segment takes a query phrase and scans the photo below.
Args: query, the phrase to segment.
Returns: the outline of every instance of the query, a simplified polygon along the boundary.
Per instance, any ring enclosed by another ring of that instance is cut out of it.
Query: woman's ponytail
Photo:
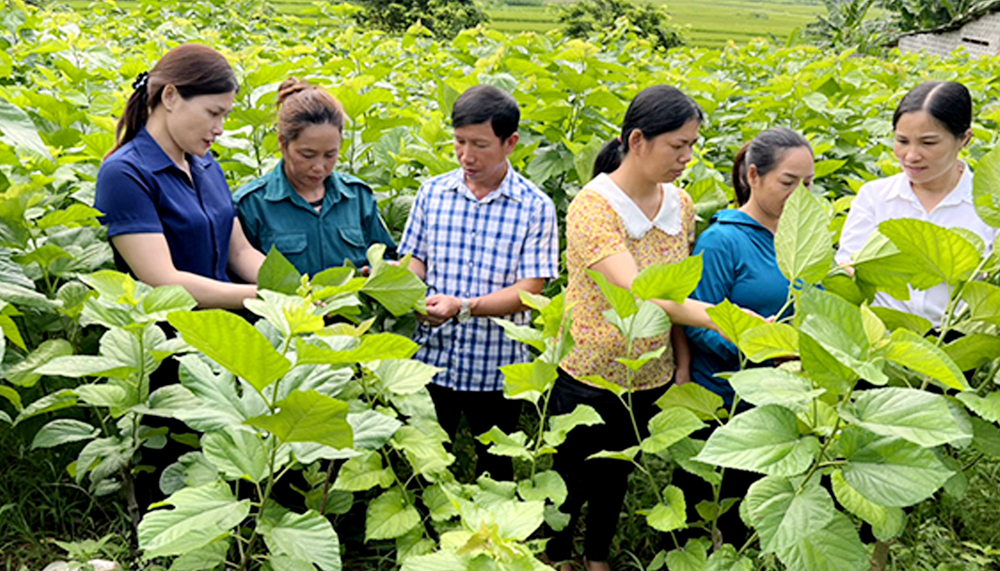
[[[618,138],[614,138],[606,143],[599,152],[596,158],[591,177],[595,177],[603,173],[610,173],[618,169],[621,163],[622,157],[622,141]]]
[[[748,201],[750,197],[751,191],[747,176],[747,155],[751,142],[748,142],[739,150],[734,160],[732,171],[732,182],[737,202],[739,206],[745,205]]]

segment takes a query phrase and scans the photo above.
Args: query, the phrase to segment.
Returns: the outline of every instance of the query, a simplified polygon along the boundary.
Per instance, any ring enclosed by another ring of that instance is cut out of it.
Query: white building
[[[925,32],[914,32],[901,36],[898,41],[899,49],[903,52],[924,52],[935,55],[945,56],[959,48],[969,54],[979,56],[991,56],[1000,54],[1000,5],[973,18]]]

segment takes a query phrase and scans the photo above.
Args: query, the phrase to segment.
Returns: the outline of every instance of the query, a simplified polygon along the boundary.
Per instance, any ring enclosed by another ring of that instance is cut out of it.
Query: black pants
[[[464,412],[473,436],[477,437],[496,426],[509,435],[517,429],[522,405],[521,401],[506,399],[501,391],[460,391],[428,383],[427,387],[433,400],[440,425],[454,442],[461,417]],[[511,458],[489,454],[487,447],[476,440],[476,476],[487,473],[495,480],[513,480],[513,464]]]
[[[608,391],[581,383],[561,369],[550,399],[549,410],[551,416],[573,412],[577,405],[584,404],[593,407],[605,421],[602,425],[574,427],[554,457],[554,467],[567,483],[568,497],[559,510],[571,516],[570,523],[561,531],[554,534],[547,544],[546,553],[552,561],[568,560],[572,553],[572,542],[578,516],[584,503],[588,504],[584,553],[589,561],[606,561],[619,520],[633,466],[630,462],[610,459],[587,459],[590,455],[604,450],[619,451],[638,444],[632,422],[626,409],[615,395]],[[659,411],[654,402],[667,390],[665,386],[660,388],[633,392],[631,397],[635,419],[643,437],[648,435],[647,429],[648,421]]]

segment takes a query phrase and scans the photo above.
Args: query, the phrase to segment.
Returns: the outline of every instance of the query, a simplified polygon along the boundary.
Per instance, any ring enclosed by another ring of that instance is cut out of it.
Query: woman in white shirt
[[[881,222],[892,219],[909,218],[927,221],[946,228],[964,228],[980,236],[990,248],[998,232],[981,220],[974,207],[972,191],[973,175],[966,163],[958,159],[958,154],[971,140],[972,102],[968,89],[960,83],[933,81],[918,85],[903,98],[893,116],[894,153],[904,171],[897,175],[869,182],[862,187],[854,200],[843,230],[837,255],[837,263],[850,264],[854,254],[862,248]],[[876,294],[875,305],[912,313],[928,319],[936,327],[940,327],[950,295],[946,283],[924,291],[910,290],[910,301],[901,301],[883,293]]]

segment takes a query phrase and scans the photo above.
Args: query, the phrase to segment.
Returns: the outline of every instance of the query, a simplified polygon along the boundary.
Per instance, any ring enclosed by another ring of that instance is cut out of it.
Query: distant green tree
[[[891,13],[890,22],[899,32],[907,32],[933,29],[950,24],[956,24],[973,18],[991,9],[1000,7],[1000,0],[941,0],[937,1],[919,0],[879,0],[880,6]]]
[[[359,23],[389,32],[398,33],[403,32],[418,21],[436,36],[442,38],[451,38],[463,30],[489,21],[488,17],[476,0],[363,0],[364,11],[356,15]]]
[[[558,20],[565,34],[571,37],[586,38],[603,30],[613,29],[620,18],[625,18],[629,25],[651,39],[655,44],[667,49],[683,45],[680,29],[673,24],[665,6],[656,6],[634,3],[628,0],[583,0],[560,7]]]
[[[806,35],[811,41],[821,47],[837,50],[856,49],[863,54],[875,54],[883,50],[890,37],[887,24],[884,20],[869,17],[869,12],[883,0],[823,0],[827,14],[818,16],[817,21],[806,26]]]

